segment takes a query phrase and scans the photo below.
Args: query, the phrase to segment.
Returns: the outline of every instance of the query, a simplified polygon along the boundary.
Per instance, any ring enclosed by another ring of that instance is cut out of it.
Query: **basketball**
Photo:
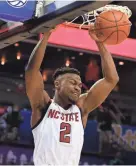
[[[99,40],[108,45],[114,45],[122,43],[129,35],[131,26],[131,22],[129,20],[128,16],[124,13],[120,11],[114,10],[108,10],[110,11],[105,11],[99,14],[98,17],[97,17],[94,25],[95,27],[96,36],[97,36]]]

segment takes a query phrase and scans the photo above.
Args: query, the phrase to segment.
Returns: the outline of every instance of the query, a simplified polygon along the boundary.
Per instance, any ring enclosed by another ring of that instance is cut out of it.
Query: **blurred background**
[[[136,46],[136,35],[135,31],[136,27],[136,14],[135,3],[130,1],[125,3],[132,11],[133,15],[130,19],[132,23],[131,33],[128,40],[123,43],[119,46],[109,47],[109,50],[114,50],[117,52],[113,54],[114,61],[120,78],[119,82],[109,96],[102,105],[91,113],[88,118],[88,122],[85,131],[85,141],[83,146],[80,164],[85,165],[97,164],[98,165],[104,164],[109,165],[136,165],[136,159],[135,157],[136,153],[136,87],[136,52],[134,46],[130,57],[129,53],[130,49],[134,43]],[[0,165],[33,165],[33,139],[30,126],[31,110],[30,104],[25,92],[24,70],[31,53],[39,39],[41,39],[42,34],[40,34],[25,40],[14,44],[0,50]],[[52,79],[52,75],[57,68],[64,66],[73,67],[80,70],[83,83],[84,83],[82,92],[86,92],[94,83],[102,77],[101,62],[99,52],[95,49],[94,42],[90,39],[90,50],[86,49],[81,46],[77,48],[73,45],[68,45],[68,43],[64,45],[61,43],[54,44],[53,41],[62,38],[62,34],[60,34],[60,29],[57,30],[59,31],[52,35],[46,51],[46,56],[45,56],[41,67],[45,88],[52,98],[54,94],[54,88]],[[67,35],[71,33],[63,31],[63,40],[67,41]],[[1,20],[1,28],[4,24]],[[76,35],[72,38],[79,38]],[[123,4],[124,2],[115,2],[118,3]]]

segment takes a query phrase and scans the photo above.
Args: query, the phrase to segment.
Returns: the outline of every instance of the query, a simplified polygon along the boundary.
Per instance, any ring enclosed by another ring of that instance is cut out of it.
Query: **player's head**
[[[63,98],[63,100],[67,101],[72,104],[73,104],[78,100],[81,93],[82,81],[81,83],[80,73],[77,69],[73,68],[65,67],[61,68],[60,68],[56,70],[53,76],[54,81],[55,89],[59,97]]]

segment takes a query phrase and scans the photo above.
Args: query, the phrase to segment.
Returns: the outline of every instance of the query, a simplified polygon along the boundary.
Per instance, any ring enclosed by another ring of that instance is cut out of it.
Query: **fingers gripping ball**
[[[94,26],[95,26],[95,30],[96,36],[97,36],[99,40],[108,45],[114,45],[119,44],[125,40],[129,35],[131,26],[131,22],[129,20],[128,16],[124,13],[120,11],[115,10],[111,10],[109,11],[105,11],[100,14],[96,19]]]

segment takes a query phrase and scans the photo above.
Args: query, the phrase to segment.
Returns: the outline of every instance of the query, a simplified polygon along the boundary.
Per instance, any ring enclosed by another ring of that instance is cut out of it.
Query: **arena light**
[[[45,72],[43,75],[43,80],[46,81],[47,81],[47,76]]]
[[[122,62],[121,60],[119,63],[120,66],[123,66],[124,64],[123,60]]]
[[[75,56],[72,56],[71,59],[74,60],[75,60]]]
[[[47,81],[47,71],[45,70],[43,70],[42,75],[44,83],[45,82]]]
[[[1,65],[5,65],[5,62],[3,61],[1,61]]]
[[[20,60],[22,55],[21,56],[21,52],[19,50],[17,53],[16,59],[17,57],[17,60]]]
[[[6,57],[4,56],[2,56],[1,61],[1,65],[5,65],[6,61]]]
[[[10,90],[8,87],[7,92],[11,92],[11,88]]]
[[[70,65],[70,61],[71,60],[67,59],[65,65],[67,67],[71,66]]]
[[[84,54],[81,52],[78,54],[81,56]]]
[[[21,79],[23,76],[23,74],[20,74]]]
[[[19,46],[19,43],[15,43],[14,46],[17,47]]]
[[[59,48],[56,50],[59,52],[62,50]]]

